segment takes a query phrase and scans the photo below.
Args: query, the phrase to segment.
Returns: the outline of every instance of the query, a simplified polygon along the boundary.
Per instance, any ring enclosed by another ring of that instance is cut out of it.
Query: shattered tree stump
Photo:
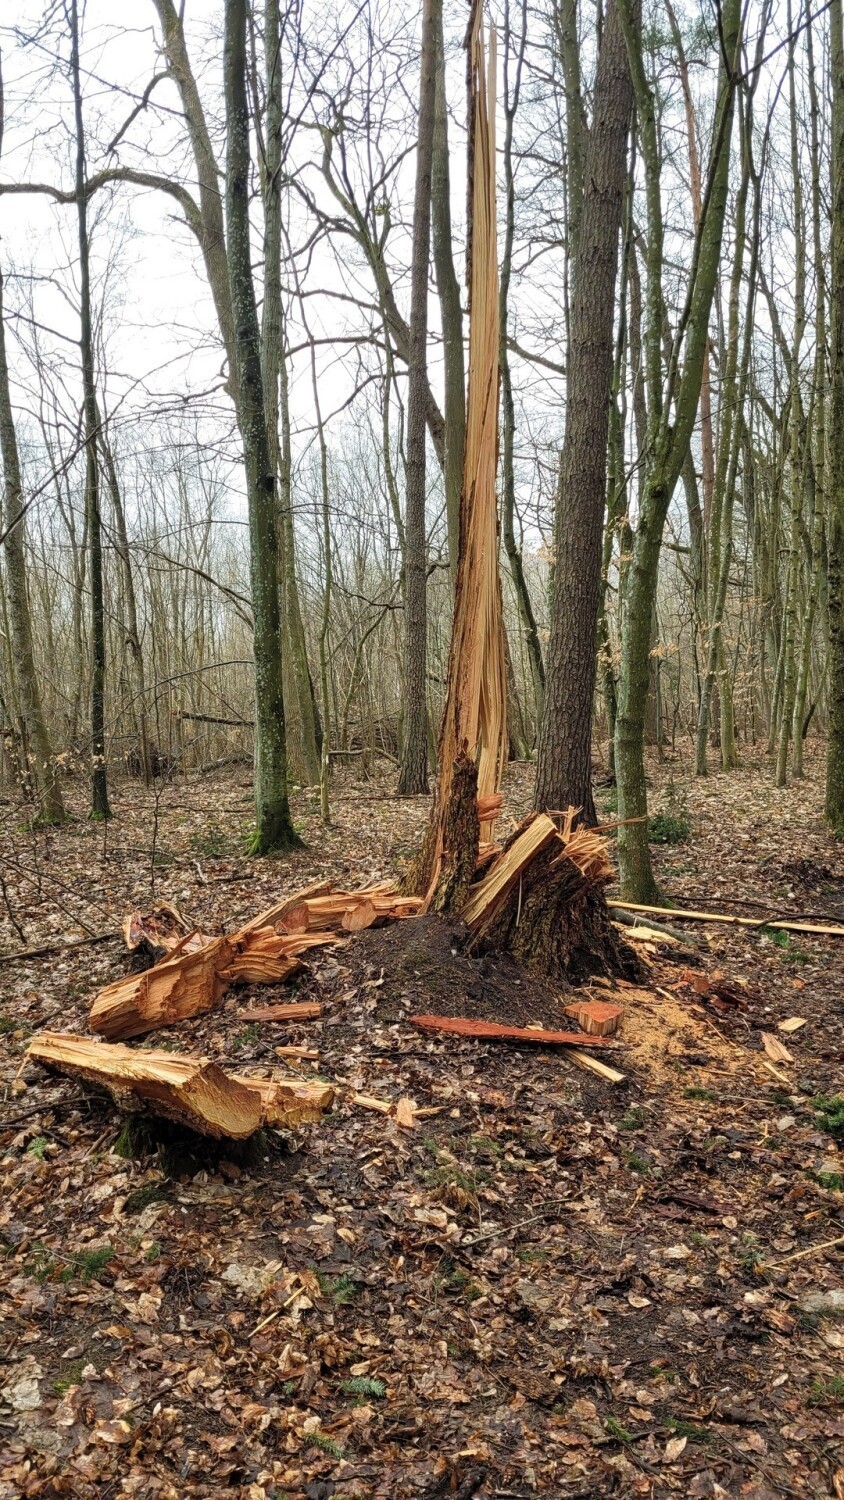
[[[159,1051],[136,1051],[125,1046],[99,1043],[80,1036],[45,1033],[32,1040],[27,1055],[44,1066],[107,1092],[119,1107],[134,1112],[147,1112],[213,1138],[245,1139],[263,1126],[292,1126],[317,1121],[333,1100],[333,1091],[329,1085],[254,1079],[228,1073],[208,1059],[186,1057]]]
[[[524,966],[552,977],[577,983],[597,974],[634,980],[642,978],[639,959],[612,922],[603,891],[612,875],[603,839],[592,830],[573,826],[574,810],[569,810],[560,829],[548,814],[533,814],[518,828],[480,881],[472,887],[461,915],[478,940],[492,948],[512,953]]]

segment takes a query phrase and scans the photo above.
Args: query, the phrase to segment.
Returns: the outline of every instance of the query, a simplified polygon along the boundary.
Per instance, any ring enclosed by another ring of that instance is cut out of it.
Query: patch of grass
[[[40,1161],[44,1159],[47,1147],[50,1144],[48,1138],[43,1136],[36,1136],[29,1144],[26,1151]]]
[[[386,1391],[386,1383],[382,1380],[372,1377],[352,1377],[340,1383],[340,1389],[344,1394],[382,1399]]]
[[[676,1436],[685,1438],[700,1443],[708,1443],[711,1439],[711,1435],[708,1430],[699,1427],[681,1418],[668,1417],[665,1424]]]
[[[16,1030],[18,1024],[13,1017],[3,1013],[0,1017],[0,1034],[10,1034]]]
[[[632,1435],[614,1416],[607,1416],[603,1422],[604,1428],[608,1435],[620,1442],[627,1444],[632,1441]]]
[[[467,1194],[476,1195],[479,1189],[488,1178],[488,1174],[482,1172],[468,1173],[455,1163],[444,1163],[425,1172],[424,1179],[427,1185],[433,1187],[457,1187]]]
[[[81,1383],[83,1368],[90,1361],[84,1356],[65,1366],[65,1373],[58,1379],[52,1383],[52,1388],[55,1394],[61,1397],[72,1387]]]
[[[342,1459],[345,1455],[345,1447],[327,1434],[317,1430],[306,1435],[305,1439],[306,1445],[316,1447],[335,1459]]]
[[[759,930],[771,943],[779,949],[785,961],[796,963],[805,963],[810,961],[811,955],[792,940],[791,936],[788,932],[778,928],[763,927]]]
[[[472,1302],[482,1295],[481,1289],[468,1272],[458,1266],[449,1258],[445,1258],[442,1263],[442,1267],[435,1284],[443,1291],[456,1293],[464,1297],[467,1301]]]
[[[709,1244],[709,1240],[707,1235],[697,1230],[689,1230],[686,1237],[690,1245],[696,1248],[706,1248]]]
[[[641,1106],[634,1105],[627,1110],[618,1123],[618,1130],[631,1131],[641,1129],[647,1124],[648,1116],[647,1110]]]
[[[708,1088],[699,1086],[692,1086],[685,1089],[684,1094],[685,1098],[704,1101],[715,1102],[719,1099],[719,1095],[714,1091]]]
[[[818,1126],[837,1139],[844,1139],[844,1096],[840,1095],[831,1096],[817,1095],[811,1099],[811,1106],[819,1116]]]
[[[844,1403],[844,1376],[835,1376],[828,1379],[816,1379],[813,1383],[807,1398],[807,1406],[821,1406],[838,1405]]]
[[[153,1241],[146,1250],[144,1259],[148,1263],[153,1263],[159,1259],[162,1253],[162,1247],[159,1242]]]
[[[755,1274],[759,1273],[764,1261],[764,1257],[754,1234],[747,1231],[743,1236],[742,1244],[735,1250],[736,1258],[743,1267],[748,1271]]]
[[[482,1135],[474,1135],[469,1138],[470,1148],[478,1155],[489,1158],[496,1158],[502,1156],[502,1147],[495,1141]]]
[[[544,1262],[548,1257],[548,1252],[540,1248],[528,1248],[517,1249],[516,1253],[517,1257],[520,1261],[529,1263],[536,1262]]]
[[[109,1244],[98,1249],[80,1251],[71,1256],[69,1263],[60,1274],[60,1280],[67,1281],[78,1279],[84,1283],[99,1280],[101,1273],[114,1257],[114,1250]]]

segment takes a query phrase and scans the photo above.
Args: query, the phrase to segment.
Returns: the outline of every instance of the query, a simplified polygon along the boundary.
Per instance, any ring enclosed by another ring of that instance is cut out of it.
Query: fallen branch
[[[844,926],[772,918],[768,919],[758,919],[723,913],[713,913],[675,908],[666,908],[623,901],[616,899],[608,899],[607,904],[610,908],[658,915],[669,916],[674,919],[690,920],[740,926],[754,929],[767,928],[778,930],[844,937]]]
[[[78,948],[90,946],[109,941],[116,941],[120,934],[113,932],[104,932],[79,939],[75,939],[64,942],[44,945],[20,950],[10,953],[0,955],[0,965],[42,957]]]

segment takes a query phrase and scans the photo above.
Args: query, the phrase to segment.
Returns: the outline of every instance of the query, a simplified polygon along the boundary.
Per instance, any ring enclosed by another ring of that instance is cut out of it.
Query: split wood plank
[[[542,813],[531,817],[516,837],[500,855],[484,877],[471,887],[461,914],[463,920],[471,929],[478,930],[489,922],[515,885],[522,871],[551,840],[559,837],[557,827],[547,814]]]
[[[778,930],[844,937],[844,926],[785,919],[761,919],[737,916],[730,914],[705,912],[675,908],[667,908],[634,903],[617,899],[607,899],[608,907],[672,918],[733,925],[756,929],[767,928]]]
[[[443,1031],[481,1040],[503,1040],[544,1045],[583,1046],[585,1039],[582,1033],[555,1031],[541,1029],[513,1027],[472,1018],[452,1017],[430,1014],[410,1016],[409,1021],[422,1029]],[[613,1045],[603,1037],[594,1037],[589,1039],[588,1045],[605,1047]]]
[[[407,1129],[415,1129],[416,1119],[416,1110],[415,1101],[408,1097],[400,1097],[396,1104],[395,1111],[395,1122],[401,1127]]]
[[[137,1051],[119,1044],[98,1043],[86,1037],[44,1032],[31,1041],[27,1056],[49,1068],[106,1090],[120,1107],[151,1112],[213,1138],[245,1139],[263,1125],[294,1125],[318,1119],[333,1100],[333,1090],[327,1086],[248,1079],[225,1071],[209,1059],[182,1056],[160,1051]]]
[[[291,1002],[261,1007],[243,1009],[237,1013],[237,1019],[246,1022],[301,1020],[310,1020],[320,1018],[323,1008],[321,1004],[309,1002]]]
[[[582,1068],[595,1074],[611,1084],[616,1085],[626,1081],[626,1075],[618,1070],[608,1065],[601,1060],[577,1048],[571,1047],[566,1049],[564,1056]],[[589,1046],[594,1045],[591,1040]]]
[[[320,1054],[318,1049],[292,1044],[275,1047],[275,1054],[282,1057],[291,1057],[310,1060],[318,1060]]]

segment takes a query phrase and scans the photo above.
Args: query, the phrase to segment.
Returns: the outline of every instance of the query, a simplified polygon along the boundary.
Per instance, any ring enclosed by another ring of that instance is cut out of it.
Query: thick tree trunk
[[[568,360],[566,432],[560,468],[555,535],[556,571],[547,662],[545,711],[540,734],[534,805],[538,808],[578,806],[588,822],[596,821],[591,785],[592,716],[597,665],[597,625],[601,591],[603,525],[606,490],[608,424],[613,370],[613,329],[618,256],[626,174],[626,150],[633,100],[629,61],[618,10],[612,3],[606,17],[597,67],[594,117],[587,146],[584,194],[574,275]]]
[[[426,684],[427,642],[426,484],[427,308],[436,73],[435,0],[425,0],[423,12],[416,176],[411,273],[410,341],[408,367],[407,467],[405,532],[406,542],[406,588],[404,658],[405,709],[398,792],[401,797],[428,792],[428,726]]]
[[[82,374],[86,454],[85,509],[89,554],[89,583],[91,603],[91,721],[92,818],[105,820],[111,816],[106,775],[105,716],[106,653],[102,546],[97,439],[99,421],[96,395],[90,289],[86,170],[80,75],[78,9],[76,0],[71,0],[71,62],[76,138],[76,177],[75,184],[78,224]]]
[[[237,366],[238,406],[244,453],[249,522],[251,591],[254,626],[255,697],[255,789],[256,829],[253,852],[263,854],[287,849],[298,842],[291,820],[287,792],[287,764],[282,682],[282,659],[277,562],[276,472],[268,450],[257,309],[251,268],[249,222],[249,124],[246,89],[246,0],[226,0],[224,65],[227,136],[226,208],[230,294],[237,335]]]

